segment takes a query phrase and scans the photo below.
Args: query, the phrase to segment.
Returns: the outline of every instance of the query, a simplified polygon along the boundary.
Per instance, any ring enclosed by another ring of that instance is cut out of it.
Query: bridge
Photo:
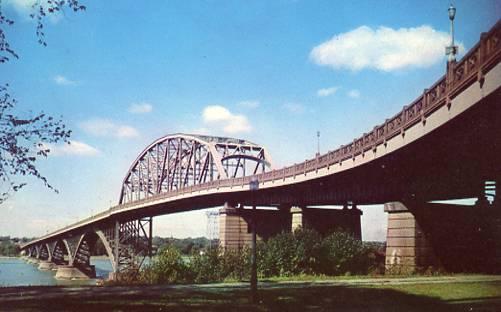
[[[222,215],[221,242],[224,247],[233,247],[234,235],[243,235],[239,224],[246,224],[250,217],[248,207],[253,205],[273,207],[278,209],[259,212],[259,225],[263,239],[279,230],[310,225],[323,231],[340,224],[356,235],[360,235],[360,213],[355,205],[370,204],[384,204],[388,213],[387,268],[397,267],[411,270],[437,264],[452,270],[486,270],[500,267],[501,204],[496,195],[493,201],[491,192],[501,181],[499,161],[501,153],[501,63],[501,21],[489,31],[481,35],[478,43],[459,61],[448,61],[445,75],[424,91],[418,98],[381,124],[349,143],[329,152],[284,168],[274,168],[267,149],[257,144],[238,139],[184,134],[168,135],[152,143],[139,155],[125,175],[118,204],[100,213],[36,239],[22,246],[26,255],[43,261],[40,268],[59,265],[58,274],[75,277],[94,274],[89,258],[97,240],[101,240],[116,274],[138,268],[146,256],[151,256],[152,220],[155,216],[225,205]],[[434,203],[434,201],[478,197],[475,207]],[[346,208],[324,212],[309,206],[342,205]],[[237,237],[238,245],[247,238]],[[257,184],[251,189],[251,181]]]

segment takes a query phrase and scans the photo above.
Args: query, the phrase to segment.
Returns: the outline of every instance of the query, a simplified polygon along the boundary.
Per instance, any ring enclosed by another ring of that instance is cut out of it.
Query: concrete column
[[[224,208],[220,209],[219,220],[219,234],[220,246],[225,250],[229,249],[236,250],[243,248],[245,246],[250,246],[252,238],[246,220],[238,213],[238,209],[227,203],[225,203]]]
[[[384,211],[388,213],[388,217],[387,240],[385,266],[387,274],[404,274],[416,272],[418,270],[436,264],[436,259],[433,253],[432,247],[427,237],[423,232],[420,226],[412,213],[401,202],[392,202],[384,205]]]
[[[256,217],[256,224],[257,240],[265,240],[272,236],[285,231],[290,231],[291,227],[291,216],[288,209],[280,209],[276,210],[264,209],[258,209],[254,212],[250,209],[236,208],[228,203],[220,210],[219,219],[219,232],[220,246],[224,249],[231,249],[236,250],[246,246],[250,247],[252,239],[252,235],[250,227],[250,222],[252,217]]]
[[[297,206],[293,206],[292,208],[291,206],[290,212],[292,217],[292,221],[291,230],[293,232],[297,229],[301,228],[304,226],[303,219],[303,210],[302,208]]]

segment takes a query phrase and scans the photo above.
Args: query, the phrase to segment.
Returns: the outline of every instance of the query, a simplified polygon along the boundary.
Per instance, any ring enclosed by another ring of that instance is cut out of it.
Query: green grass
[[[361,286],[317,285],[306,282],[290,284],[270,282],[259,289],[260,304],[250,304],[247,287],[226,285],[202,286],[144,286],[116,287],[28,287],[0,288],[0,311],[26,310],[31,311],[47,310],[64,311],[235,311],[388,311],[501,311],[501,281],[494,282],[451,282],[395,285],[367,285]]]
[[[384,289],[390,289],[414,295],[425,296],[438,298],[443,301],[454,301],[471,299],[475,300],[483,298],[492,298],[501,297],[501,283],[499,282],[484,283],[473,282],[471,283],[453,283],[431,284],[398,285],[386,286],[372,286],[373,288]]]

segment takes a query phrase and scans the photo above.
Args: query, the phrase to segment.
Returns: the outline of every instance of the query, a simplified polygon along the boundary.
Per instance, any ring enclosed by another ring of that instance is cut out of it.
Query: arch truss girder
[[[159,139],[144,150],[130,168],[123,182],[120,200],[120,204],[140,200],[156,194],[160,194],[219,179],[232,178],[261,173],[271,168],[271,160],[265,148],[250,142],[236,139],[193,135],[177,134]]]
[[[101,232],[107,243],[105,246],[112,254],[110,258],[114,272],[119,273],[130,271],[137,271],[142,265],[146,256],[151,257],[152,239],[152,217],[124,222],[117,221],[112,225]]]

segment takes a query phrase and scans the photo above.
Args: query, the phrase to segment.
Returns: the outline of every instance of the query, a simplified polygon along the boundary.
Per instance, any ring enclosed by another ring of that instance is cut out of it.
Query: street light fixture
[[[454,45],[454,20],[456,12],[456,8],[451,4],[449,8],[448,7],[448,12],[449,18],[451,22],[450,31],[450,35],[451,39],[450,44],[446,49],[446,55],[448,55],[448,61],[450,62],[455,61],[455,56],[457,53],[458,47]]]

